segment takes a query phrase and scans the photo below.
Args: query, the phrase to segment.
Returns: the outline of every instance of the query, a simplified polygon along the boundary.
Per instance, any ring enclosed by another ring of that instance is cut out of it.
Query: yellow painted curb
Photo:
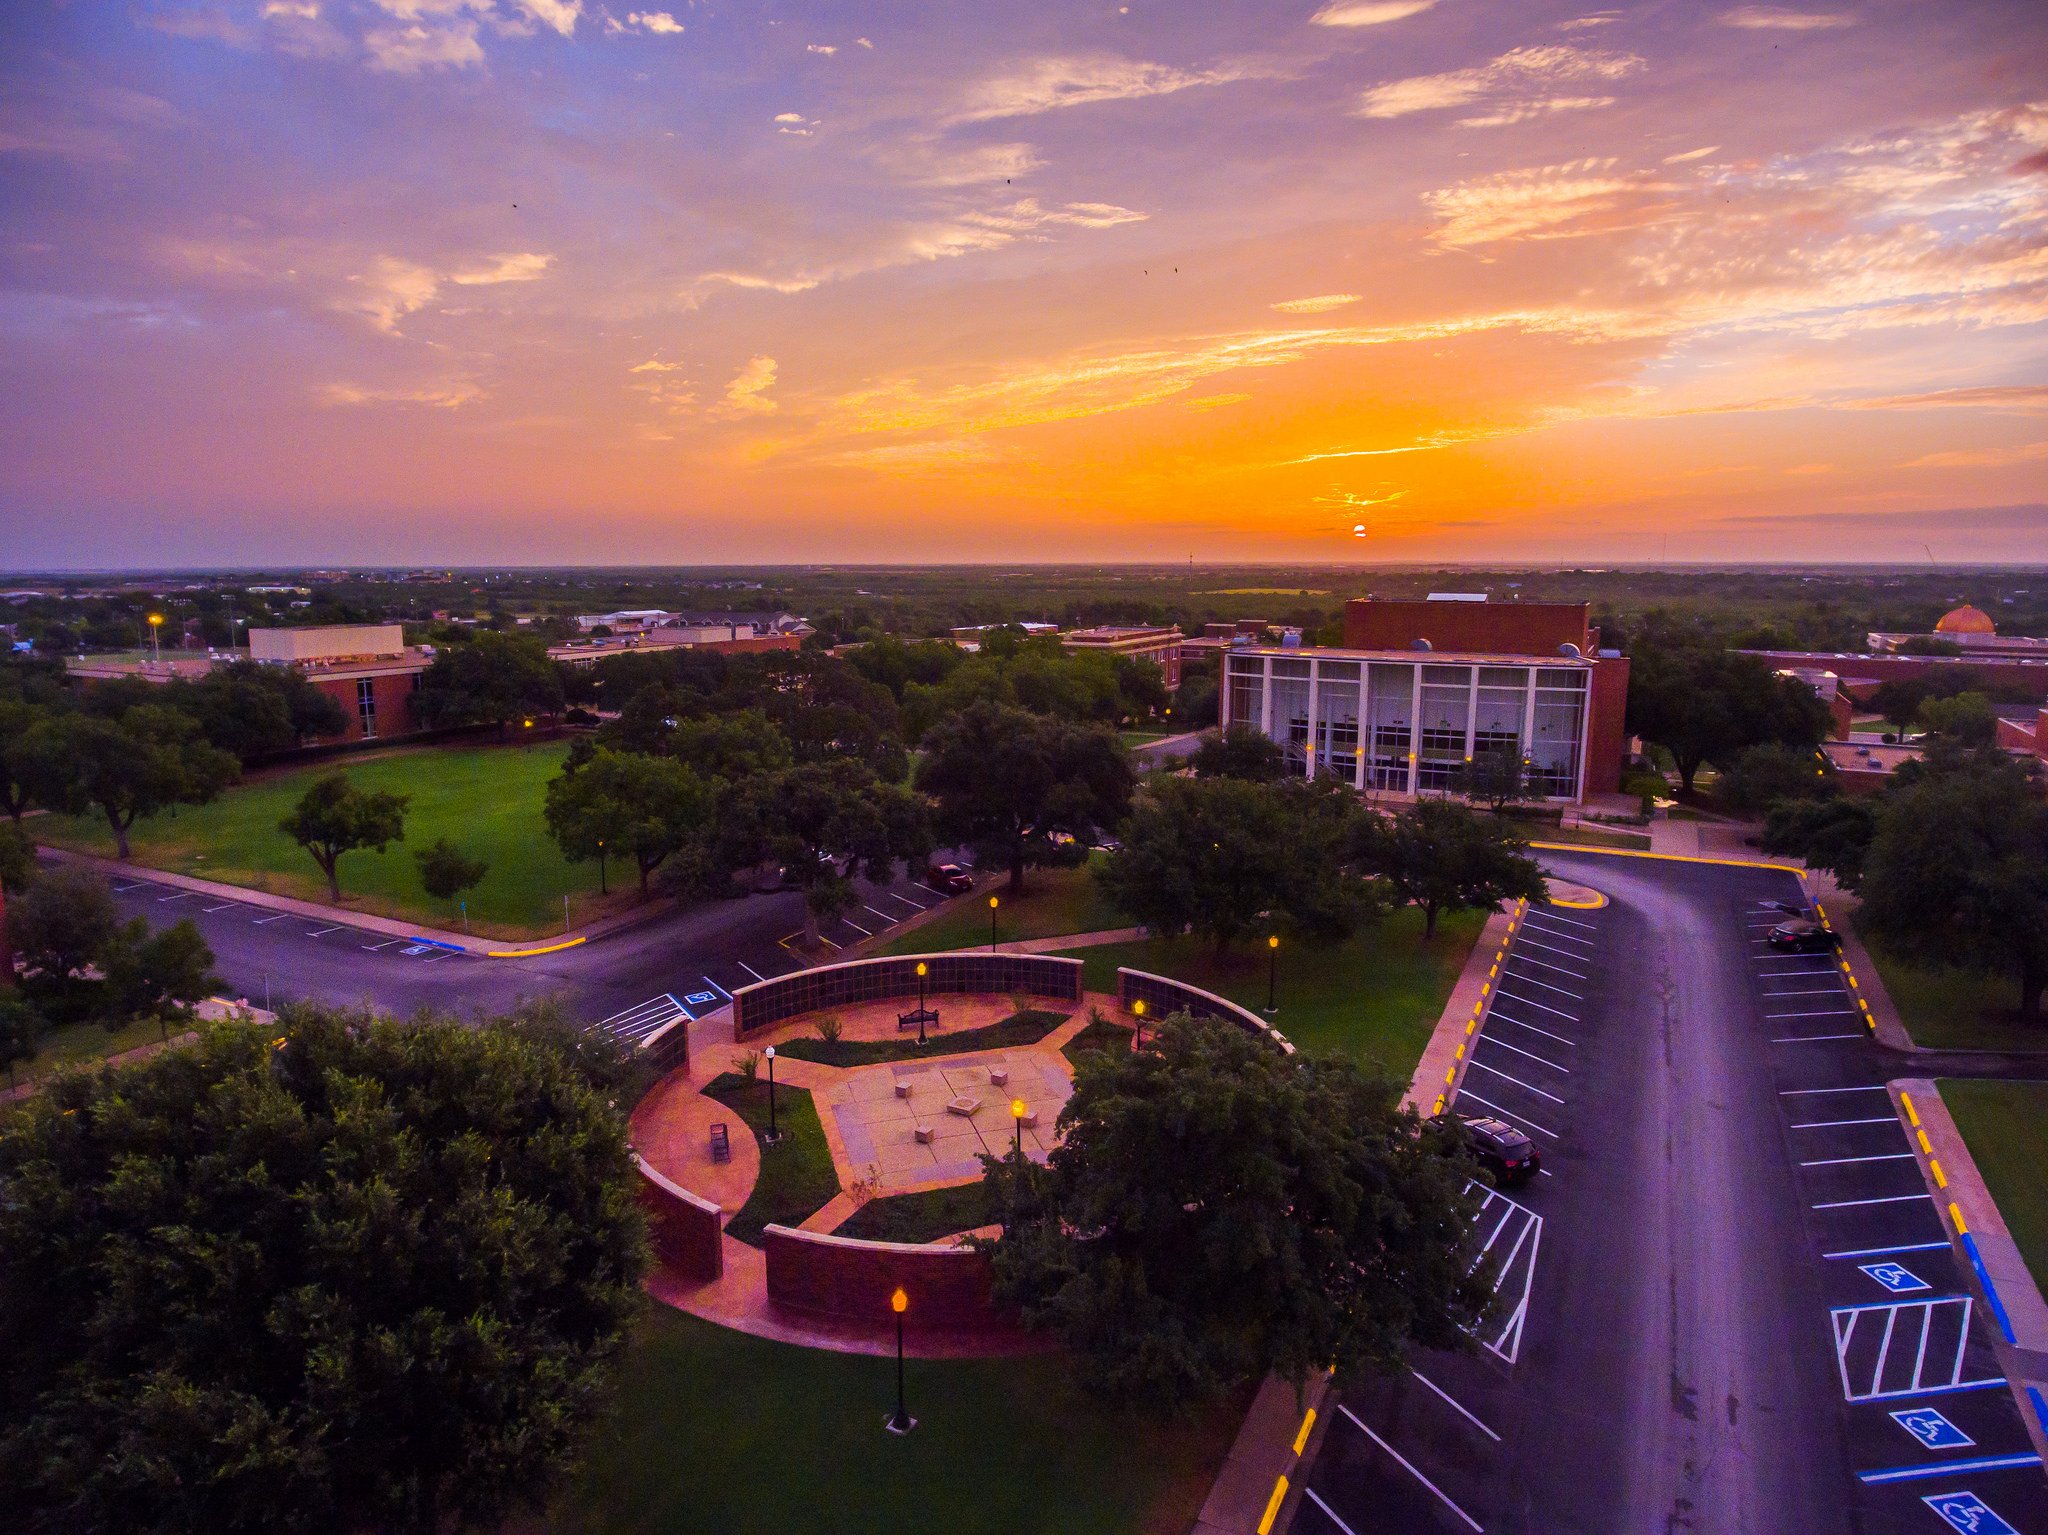
[[[561,943],[533,948],[496,951],[486,951],[486,957],[498,958],[529,957],[547,954],[575,947],[586,942],[588,937],[580,936]]]
[[[1803,867],[1756,860],[1665,854],[1646,851],[1561,843],[1531,841],[1529,847],[1571,853],[1582,853],[1598,855],[1763,869],[1790,873],[1803,878],[1807,872]]]

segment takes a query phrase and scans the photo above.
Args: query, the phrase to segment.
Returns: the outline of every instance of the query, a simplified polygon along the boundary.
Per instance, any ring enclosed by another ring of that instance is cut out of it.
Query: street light
[[[916,972],[919,982],[919,994],[918,1013],[919,1035],[918,1042],[920,1046],[926,1045],[926,981],[928,966],[926,962],[920,960],[916,966]]]
[[[996,914],[999,903],[998,897],[992,894],[988,899],[988,904],[990,912],[990,944],[992,953],[997,951],[997,939]]]
[[[767,1137],[768,1142],[772,1144],[779,1140],[779,1131],[777,1127],[775,1081],[774,1069],[776,1056],[775,1048],[771,1045],[765,1048],[764,1053],[769,1075],[768,1086],[770,1124]]]
[[[1015,1148],[1020,1167],[1020,1177],[1024,1158],[1021,1139],[1023,1124],[1027,1111],[1027,1105],[1022,1098],[1012,1100],[1011,1110],[1015,1127]]]
[[[601,895],[608,893],[606,869],[605,843],[603,839],[598,839],[597,844],[600,860]]]
[[[1269,960],[1269,998],[1264,1011],[1270,1016],[1276,1013],[1277,952],[1280,942],[1278,934],[1268,936]]]
[[[1135,1049],[1142,1050],[1143,1044],[1143,1021],[1146,1010],[1146,1002],[1141,997],[1132,1002],[1132,1010],[1136,1020],[1136,1032]]]
[[[908,1295],[900,1285],[893,1292],[890,1303],[896,1319],[897,1337],[897,1365],[898,1402],[894,1416],[887,1421],[887,1430],[896,1434],[907,1434],[915,1425],[915,1420],[908,1416],[905,1395],[904,1344],[904,1317],[908,1307]]]
[[[153,612],[147,615],[154,660],[160,663],[160,648],[159,637],[160,629],[165,620],[162,614]]]

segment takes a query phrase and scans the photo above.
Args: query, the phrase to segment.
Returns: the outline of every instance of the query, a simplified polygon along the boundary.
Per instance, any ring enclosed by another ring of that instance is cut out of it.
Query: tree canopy
[[[348,852],[366,848],[381,852],[392,842],[404,840],[404,816],[409,797],[389,791],[364,791],[356,788],[342,770],[319,777],[303,794],[291,813],[279,821],[279,829],[305,849],[314,859],[327,878],[332,899],[341,900],[337,861]]]
[[[1779,676],[1764,659],[1727,649],[1715,639],[1641,647],[1632,658],[1627,714],[1627,729],[1670,751],[1686,793],[1691,793],[1698,770],[1708,762],[1725,767],[1745,748],[1770,742],[1811,749],[1824,737],[1831,721],[1826,706],[1809,686],[1795,678]]]
[[[98,807],[113,833],[119,858],[130,857],[129,831],[136,820],[177,804],[206,804],[239,774],[235,757],[209,744],[191,716],[158,702],[127,706],[115,717],[83,712],[51,714],[32,726],[9,758],[39,804],[54,811],[76,814]]]
[[[1527,855],[1522,839],[1506,824],[1450,800],[1424,800],[1399,813],[1367,816],[1356,823],[1354,853],[1359,862],[1387,881],[1399,899],[1421,908],[1425,919],[1425,938],[1432,937],[1441,912],[1492,907],[1508,899],[1544,900],[1547,888],[1539,864]]]
[[[1255,727],[1235,722],[1225,730],[1205,732],[1190,758],[1190,765],[1197,778],[1231,778],[1251,782],[1274,782],[1286,775],[1284,752],[1280,745]]]
[[[495,1527],[516,1510],[538,1508],[601,1401],[609,1363],[638,1301],[645,1242],[623,1122],[558,1046],[515,1025],[388,1020],[288,1009],[274,1037],[245,1025],[211,1026],[196,1044],[135,1065],[57,1079],[23,1107],[0,1142],[0,1466],[13,1528],[34,1535],[82,1530],[324,1535]]]
[[[1112,732],[982,700],[936,724],[927,735],[916,786],[937,801],[936,833],[945,844],[971,846],[979,859],[1009,867],[1011,893],[1023,893],[1027,867],[1079,865],[1092,842],[1128,814],[1134,779],[1127,752]]]
[[[666,860],[706,842],[712,821],[713,797],[705,782],[688,767],[675,760],[600,748],[586,763],[553,779],[547,787],[544,815],[549,830],[566,858],[581,860],[618,856],[630,859],[638,871],[640,889],[645,893],[650,877]]]
[[[565,701],[560,674],[541,641],[524,635],[479,632],[469,641],[442,649],[420,678],[413,700],[414,715],[429,729],[489,723],[503,729],[511,720],[560,712]]]
[[[1879,804],[1858,883],[1863,930],[1880,946],[1915,962],[1937,967],[1958,966],[2012,976],[2019,984],[2022,1016],[2039,1021],[2048,973],[2048,806],[2033,775],[1996,751],[1964,752],[1950,748],[1936,751],[1913,773],[1903,771]]]
[[[724,812],[742,833],[753,858],[780,862],[787,882],[805,892],[807,943],[819,943],[819,919],[842,913],[856,899],[849,877],[857,871],[882,884],[893,880],[896,862],[917,863],[928,857],[932,845],[928,811],[919,796],[895,784],[884,783],[859,761],[842,760],[819,763],[801,763],[776,774],[731,785]]]
[[[1095,1384],[1121,1399],[1171,1406],[1252,1381],[1271,1370],[1297,1383],[1334,1364],[1340,1384],[1399,1364],[1408,1346],[1458,1347],[1491,1300],[1490,1272],[1466,1253],[1469,1165],[1442,1149],[1388,1082],[1366,1078],[1346,1061],[1288,1057],[1226,1022],[1169,1018],[1144,1050],[1086,1053],[1060,1122],[1063,1137],[1045,1168],[991,1167],[988,1184],[1005,1231],[991,1247],[997,1297],[1020,1307],[1027,1326],[1053,1331],[1082,1356]]]

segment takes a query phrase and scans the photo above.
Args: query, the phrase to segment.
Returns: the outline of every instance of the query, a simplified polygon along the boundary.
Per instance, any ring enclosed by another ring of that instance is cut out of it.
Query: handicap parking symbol
[[[1930,1285],[1911,1271],[1896,1263],[1887,1262],[1860,1266],[1861,1271],[1883,1286],[1889,1292],[1895,1294],[1910,1293],[1930,1289]]]
[[[715,992],[705,991],[689,994],[684,998],[684,1002],[691,1006],[698,1006],[713,1003],[718,999]]]
[[[1931,1408],[1917,1408],[1892,1412],[1890,1416],[1925,1448],[1938,1450],[1971,1447],[1975,1442],[1939,1412]]]
[[[409,956],[423,954],[430,951],[430,945],[411,945],[402,949],[401,953]]]
[[[1922,1500],[1953,1529],[1964,1535],[2019,1535],[2018,1531],[1972,1492],[1962,1491],[1926,1496]]]

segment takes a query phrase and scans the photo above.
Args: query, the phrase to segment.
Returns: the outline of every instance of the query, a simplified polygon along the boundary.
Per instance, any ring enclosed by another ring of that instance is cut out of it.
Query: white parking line
[[[1794,1130],[1841,1127],[1874,1124],[1898,1124],[1896,1116],[1886,1116],[1879,1118],[1862,1118],[1831,1121],[1796,1123],[1788,1127]]]
[[[1798,1165],[1802,1167],[1813,1167],[1831,1165],[1842,1165],[1914,1159],[1914,1152],[1878,1154],[1853,1157],[1845,1157],[1802,1161]]]
[[[754,978],[757,983],[768,979],[744,962],[735,960],[736,964]]]
[[[1774,1044],[1804,1042],[1820,1042],[1862,1039],[1863,1034],[1850,1032],[1826,1034],[1815,1036],[1790,1036],[1773,1038],[1769,1042]]]
[[[1946,1240],[1897,1245],[1875,1248],[1826,1252],[1821,1255],[1824,1259],[1839,1260],[1879,1256],[1908,1252],[1949,1250],[1951,1244]]]
[[[842,917],[841,921],[847,926],[852,928],[866,937],[872,936],[872,932],[853,922],[850,918]]]
[[[1924,1192],[1913,1194],[1821,1203],[1809,1207],[1816,1210],[1857,1207],[1927,1200],[1931,1201],[1932,1196]]]
[[[1357,1535],[1356,1531],[1334,1512],[1324,1500],[1313,1488],[1304,1486],[1303,1490],[1304,1496],[1315,1504],[1328,1519],[1345,1535]]]
[[[1583,981],[1587,979],[1586,974],[1570,970],[1564,967],[1531,958],[1520,953],[1518,949],[1511,953],[1510,963],[1525,963],[1541,967]]]
[[[1520,996],[1519,994],[1506,992],[1504,988],[1497,992],[1497,996],[1515,1001],[1524,1005],[1528,1005],[1575,1023],[1580,1021],[1575,1015],[1571,1015],[1546,1004]]]
[[[318,937],[334,931],[339,930],[339,924],[316,930],[310,930],[304,935],[310,937]]]
[[[1528,915],[1539,915],[1545,919],[1575,925],[1590,931],[1597,930],[1597,924],[1565,916],[1554,910],[1546,908],[1535,908]]]
[[[279,913],[270,917],[252,920],[252,925],[263,925],[283,919],[292,914],[288,913]]]
[[[1972,1300],[1967,1296],[1951,1296],[1887,1305],[1836,1308],[1830,1312],[1840,1378],[1846,1400],[1852,1403],[1972,1389],[1989,1384],[2003,1384],[1999,1376],[1986,1381],[1964,1382],[1963,1375],[1971,1324]],[[1871,1364],[1868,1388],[1851,1383],[1849,1357],[1862,1315],[1882,1312],[1885,1321],[1875,1360]],[[1909,1314],[1904,1331],[1910,1335],[1914,1319],[1920,1323],[1918,1337],[1911,1345],[1915,1357],[1911,1377],[1888,1390],[1885,1385],[1886,1368],[1901,1314]],[[1945,1374],[1929,1378],[1926,1374],[1928,1348],[1938,1314],[1953,1321],[1957,1328],[1955,1349]]]
[[[1818,970],[1812,971],[1760,972],[1758,978],[1813,978],[1826,972]],[[1832,962],[1830,961],[1827,968],[1832,970]]]
[[[377,951],[387,948],[400,941],[397,939],[390,939],[382,943],[371,945],[363,945],[362,948],[367,951]]]
[[[1501,1436],[1493,1430],[1440,1387],[1419,1372],[1411,1368],[1410,1374],[1496,1443],[1501,1442]]]
[[[1538,948],[1583,962],[1590,956],[1578,956],[1575,952],[1557,948],[1552,945],[1542,943],[1527,937],[1526,933],[1514,941],[1517,950],[1524,946]],[[1580,975],[1576,978],[1585,979],[1584,975]]]
[[[159,904],[190,898],[193,892],[181,891],[157,899]]]
[[[880,910],[863,902],[863,909],[880,918],[885,925],[894,923],[898,917]]]
[[[1467,1062],[1471,1068],[1486,1071],[1491,1075],[1501,1078],[1550,1101],[1562,1105],[1563,1101],[1560,1097],[1535,1087],[1487,1065],[1475,1058]]]
[[[1533,977],[1518,975],[1509,970],[1505,975],[1523,983],[1550,990],[1573,1000],[1583,1002],[1583,996],[1552,984],[1541,981]]]
[[[1538,1034],[1544,1037],[1576,1048],[1577,1042],[1558,1035],[1534,1025],[1517,1019],[1497,1009],[1489,1015],[1490,1021],[1497,1021],[1513,1025]]]
[[[234,907],[241,903],[235,902],[226,902],[214,906],[202,908],[203,912],[210,913]]]
[[[1561,1139],[1559,1133],[1531,1121],[1517,1111],[1511,1111],[1485,1098],[1467,1085],[1461,1085],[1456,1096],[1461,1100],[1468,1098],[1484,1107],[1492,1109],[1497,1113],[1508,1116],[1511,1122],[1521,1127],[1534,1130],[1553,1139]]]
[[[1856,1009],[1835,1009],[1811,1010],[1776,1013],[1768,1013],[1764,1015],[1767,1019],[1781,1019],[1854,1015]]]
[[[1565,1074],[1572,1074],[1570,1069],[1519,1047],[1514,1046],[1500,1039],[1482,1036],[1479,1043],[1492,1045],[1498,1048],[1505,1049]]]
[[[118,893],[123,893],[138,888],[142,888],[146,882],[141,881],[137,881],[126,885],[110,887],[112,890]]]
[[[1780,1090],[1779,1096],[1826,1095],[1855,1092],[1888,1092],[1887,1086],[1879,1085],[1851,1086],[1806,1089]]]
[[[1429,1490],[1467,1526],[1473,1531],[1483,1535],[1483,1527],[1444,1493],[1417,1468],[1368,1426],[1347,1406],[1340,1404],[1339,1410],[1373,1441]]]
[[[1579,938],[1574,935],[1552,930],[1547,926],[1537,926],[1534,930],[1548,932],[1553,937],[1592,949],[1597,947],[1593,941]],[[1535,919],[1532,915],[1524,919],[1524,931],[1534,924]]]

